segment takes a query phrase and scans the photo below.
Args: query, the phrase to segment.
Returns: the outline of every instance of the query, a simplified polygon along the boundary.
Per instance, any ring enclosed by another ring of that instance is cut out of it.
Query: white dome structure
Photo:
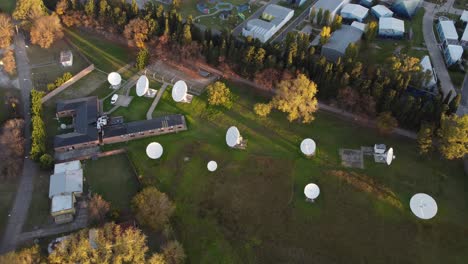
[[[316,148],[316,144],[315,141],[309,138],[305,138],[301,143],[300,147],[301,151],[304,155],[309,156],[315,155]]]
[[[233,148],[237,145],[241,143],[241,139],[242,139],[239,131],[237,127],[233,126],[232,126],[227,130],[226,137],[226,142],[229,147]]]
[[[141,97],[142,96],[147,93],[147,92],[149,88],[149,82],[148,78],[144,75],[140,76],[137,82],[136,87],[136,92],[137,96]]]
[[[186,82],[182,80],[180,80],[175,83],[173,88],[172,91],[172,97],[175,102],[182,102],[186,100],[187,93],[188,89]]]
[[[209,161],[207,165],[207,169],[211,172],[212,172],[216,171],[217,167],[218,166],[216,161]]]
[[[437,213],[438,209],[436,201],[430,196],[428,194],[422,193],[418,193],[413,196],[410,201],[410,206],[411,210],[418,218],[427,220],[433,218]]]
[[[108,81],[111,85],[116,86],[120,85],[122,80],[122,79],[120,74],[116,72],[111,72],[108,76]]]
[[[151,159],[158,159],[162,156],[163,152],[163,148],[162,145],[156,142],[152,142],[147,146],[146,151],[147,156]]]
[[[304,193],[307,199],[313,200],[317,198],[318,197],[320,193],[320,189],[317,185],[313,183],[310,183],[306,185],[304,189]]]

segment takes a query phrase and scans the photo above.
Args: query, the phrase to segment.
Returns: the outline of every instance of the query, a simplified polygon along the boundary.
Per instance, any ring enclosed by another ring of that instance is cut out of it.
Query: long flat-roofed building
[[[437,24],[437,30],[439,37],[440,41],[445,45],[454,45],[458,44],[459,38],[454,22],[450,20],[440,20]]]
[[[254,38],[258,39],[263,43],[267,42],[270,38],[284,26],[294,15],[294,10],[274,4],[271,4],[266,7],[261,16],[261,18],[257,18],[247,21],[246,26],[242,30],[243,36],[250,36]]]
[[[357,43],[361,38],[363,34],[363,31],[355,27],[347,25],[342,25],[342,27],[334,32],[327,43],[323,46],[321,51],[321,55],[327,58],[327,60],[335,62],[341,57],[345,55],[346,50],[351,43]]]
[[[343,19],[354,20],[361,22],[367,17],[369,9],[357,4],[348,4],[344,5],[341,11],[341,15]]]
[[[390,38],[400,38],[404,36],[405,30],[404,21],[402,20],[391,17],[381,17],[379,20],[379,29],[378,34],[383,37]]]

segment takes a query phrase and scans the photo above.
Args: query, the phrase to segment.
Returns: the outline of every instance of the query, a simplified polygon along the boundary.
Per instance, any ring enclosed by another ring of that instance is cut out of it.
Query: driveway
[[[13,250],[15,250],[18,238],[22,230],[25,220],[27,216],[32,196],[33,186],[33,177],[38,174],[38,167],[34,162],[27,158],[25,158],[19,185],[7,225],[0,248],[0,253],[4,253]],[[29,111],[30,111],[30,94],[32,87],[30,76],[31,76],[31,71],[26,52],[24,37],[21,33],[16,35],[15,40],[15,53],[18,76],[24,110],[25,127],[24,130],[25,140],[25,152],[27,156],[29,154],[31,143],[31,129],[30,124],[31,119]]]

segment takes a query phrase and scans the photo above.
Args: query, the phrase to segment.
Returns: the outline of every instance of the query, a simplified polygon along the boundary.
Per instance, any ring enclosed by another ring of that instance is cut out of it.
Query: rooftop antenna
[[[427,220],[433,218],[437,213],[438,209],[436,201],[430,196],[428,194],[422,193],[417,193],[411,198],[410,202],[410,206],[411,210],[418,218]]]
[[[136,86],[136,90],[137,96],[141,97],[141,96],[145,95],[148,91],[149,87],[149,81],[146,75],[141,75],[143,76],[140,76],[137,82]]]
[[[316,149],[316,145],[315,141],[309,138],[305,138],[301,143],[300,148],[302,153],[307,156],[311,156],[315,155]]]
[[[158,159],[162,156],[163,152],[163,148],[162,145],[156,142],[152,142],[147,146],[146,151],[147,156],[151,159]]]

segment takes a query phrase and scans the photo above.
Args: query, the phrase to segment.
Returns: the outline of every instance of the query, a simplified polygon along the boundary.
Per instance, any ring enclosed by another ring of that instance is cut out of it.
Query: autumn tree
[[[65,13],[68,9],[68,4],[69,4],[68,0],[61,0],[57,2],[55,11],[57,15],[61,16],[65,14]]]
[[[137,55],[136,62],[135,66],[136,66],[137,69],[141,70],[145,68],[148,64],[149,63],[150,55],[148,49],[144,48],[142,49],[140,49]]]
[[[4,13],[0,13],[0,49],[3,49],[8,48],[11,44],[14,33],[13,23],[12,22],[10,16]]]
[[[135,216],[138,221],[143,225],[147,226],[156,231],[161,230],[168,222],[175,209],[175,205],[171,202],[166,194],[161,192],[154,187],[147,187],[137,194],[132,200],[132,205],[135,212]]]
[[[322,25],[323,15],[323,9],[321,8],[320,7],[317,13],[317,17],[316,24],[318,25]]]
[[[61,242],[59,246],[48,256],[48,263],[52,264],[73,263],[145,263],[145,256],[148,251],[146,243],[146,236],[139,229],[132,227],[123,228],[119,225],[112,223],[108,223],[101,228],[89,230],[85,229],[71,235]],[[93,238],[93,243],[90,243],[90,233],[94,233]]]
[[[148,39],[149,28],[147,23],[144,19],[137,18],[130,20],[130,21],[125,27],[124,32],[123,32],[126,39],[134,41],[135,45],[140,48],[144,48],[145,46],[144,42]]]
[[[232,97],[231,93],[229,89],[226,85],[225,83],[217,81],[213,84],[211,84],[207,87],[208,97],[208,102],[210,105],[217,106],[223,106],[229,109],[232,105]]]
[[[167,264],[167,262],[165,260],[163,255],[161,254],[156,253],[154,254],[153,254],[147,262],[147,264]]]
[[[390,134],[398,125],[398,124],[397,120],[393,117],[391,112],[384,112],[380,114],[379,114],[376,121],[376,125],[378,130],[381,134]]]
[[[4,255],[0,255],[0,263],[11,264],[37,264],[42,263],[41,259],[40,250],[39,246],[37,245],[30,248],[26,248],[21,250],[17,252],[13,251],[8,253]]]
[[[313,115],[318,109],[318,102],[316,97],[317,87],[315,83],[307,78],[304,74],[300,74],[296,79],[288,80],[284,80],[279,83],[277,89],[277,93],[270,103],[271,107],[288,114],[287,119],[291,122],[299,119],[304,123],[309,123],[315,119]]]
[[[34,19],[41,16],[46,15],[46,9],[43,0],[17,0],[16,3],[16,7],[13,13],[13,18],[18,20],[33,19]]]
[[[89,202],[88,209],[89,217],[91,221],[97,224],[100,224],[104,222],[106,216],[110,209],[110,203],[106,201],[98,194],[93,194]]]
[[[21,167],[24,154],[24,135],[23,137],[24,120],[15,118],[7,120],[0,129],[0,149],[3,151],[0,151],[0,160],[3,162],[0,162],[0,174],[8,179],[12,179],[16,178],[20,174],[22,167]]]
[[[378,27],[378,23],[375,21],[371,21],[368,26],[365,32],[365,38],[367,41],[371,41],[374,40],[377,34]]]
[[[440,144],[439,148],[441,153],[445,158],[450,160],[454,159],[463,158],[468,152],[468,115],[458,116],[453,114],[449,116],[443,114],[441,120],[440,128],[438,133],[440,137]]]
[[[191,28],[189,24],[185,24],[183,30],[183,44],[186,45],[190,44],[192,40]]]
[[[93,17],[94,17],[95,13],[95,9],[96,5],[94,0],[87,0],[87,1],[84,7],[85,12],[88,16]]]
[[[16,71],[16,63],[13,50],[9,49],[7,50],[6,50],[2,59],[3,67],[5,71],[6,72],[11,75],[14,75]]]
[[[432,125],[428,124],[423,124],[420,129],[417,135],[417,140],[419,152],[421,155],[429,153],[432,149],[433,143],[432,139],[434,131]]]
[[[325,45],[329,40],[331,36],[331,28],[327,26],[324,26],[320,34],[320,41],[321,45]]]
[[[54,163],[54,159],[50,154],[44,153],[46,154],[41,155],[39,159],[39,163],[41,168],[44,169],[51,169],[53,167]]]
[[[271,111],[272,107],[271,104],[258,103],[254,105],[254,111],[258,116],[265,117],[269,115]]]
[[[343,20],[342,16],[338,15],[336,15],[333,20],[332,24],[331,25],[331,31],[334,31],[340,29],[342,25],[342,18]]]
[[[179,242],[174,240],[167,243],[163,248],[163,253],[164,259],[167,264],[182,264],[184,261],[186,257],[184,250],[182,246]]]
[[[52,15],[40,17],[35,20],[31,29],[30,36],[31,34],[31,42],[38,45],[43,48],[48,48],[57,40],[62,38],[63,36],[62,26],[61,25],[60,20],[56,14],[52,14]]]

